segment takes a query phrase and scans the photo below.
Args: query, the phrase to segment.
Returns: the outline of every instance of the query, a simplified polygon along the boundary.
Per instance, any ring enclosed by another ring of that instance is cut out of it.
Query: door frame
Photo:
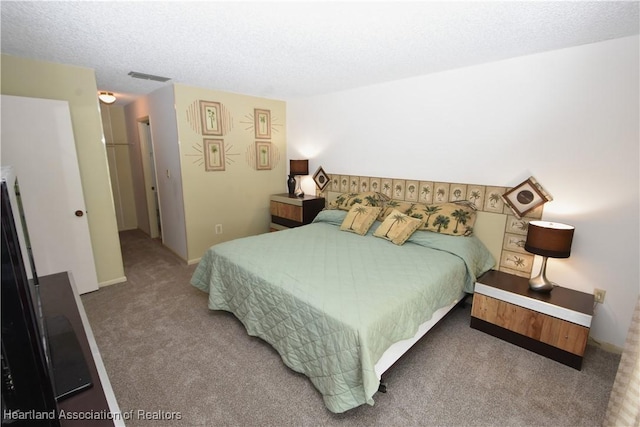
[[[162,238],[161,216],[157,178],[155,155],[151,131],[151,125],[148,116],[138,119],[137,124],[140,143],[140,151],[143,171],[144,189],[149,226],[149,234],[151,238]]]
[[[86,208],[69,106],[69,101],[2,95],[2,165],[12,166],[20,187],[24,218],[28,227],[32,251],[38,274],[43,276],[69,270],[79,294],[97,290],[99,286],[88,220],[89,213]]]

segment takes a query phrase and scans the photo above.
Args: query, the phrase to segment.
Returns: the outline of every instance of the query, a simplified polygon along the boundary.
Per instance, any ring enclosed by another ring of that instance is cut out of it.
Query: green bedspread
[[[244,325],[250,335],[262,338],[277,350],[288,367],[307,376],[322,394],[327,408],[333,412],[340,413],[365,403],[373,404],[372,397],[380,384],[373,367],[384,351],[394,342],[414,336],[419,325],[429,319],[436,310],[455,301],[464,289],[471,293],[476,276],[493,267],[493,258],[476,237],[445,236],[425,231],[416,232],[402,247],[372,235],[379,223],[375,223],[367,235],[363,236],[339,230],[345,211],[323,211],[312,224],[298,228],[238,239],[213,246],[204,255],[192,277],[192,285],[208,293],[210,309],[231,311]]]

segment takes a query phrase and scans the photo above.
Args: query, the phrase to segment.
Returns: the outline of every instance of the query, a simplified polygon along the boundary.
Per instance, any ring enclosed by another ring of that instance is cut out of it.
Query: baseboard
[[[617,354],[622,354],[624,349],[622,348],[609,343],[600,342],[596,340],[589,336],[587,344],[601,349],[607,352]]]
[[[127,280],[126,276],[122,276],[122,277],[111,280],[105,282],[101,282],[98,284],[99,288],[100,288],[116,284],[126,282]]]

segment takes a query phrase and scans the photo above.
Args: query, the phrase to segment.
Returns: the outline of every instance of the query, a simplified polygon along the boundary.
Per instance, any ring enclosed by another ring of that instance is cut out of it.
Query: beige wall
[[[119,231],[137,229],[137,222],[135,204],[133,192],[132,172],[130,154],[132,145],[128,141],[125,122],[124,107],[117,105],[110,105],[100,104],[100,108],[106,145],[110,175],[118,228]]]
[[[211,245],[236,238],[267,232],[269,228],[269,194],[286,192],[286,103],[281,101],[210,90],[175,84],[175,104],[179,138],[188,252],[188,262],[196,262]],[[264,139],[271,142],[272,170],[256,170],[256,141],[253,124],[254,108],[270,110],[272,123],[271,139]],[[204,136],[201,131],[199,107],[200,100],[217,102],[221,103],[224,134],[220,136]],[[205,171],[203,144],[203,138],[215,138],[224,140],[225,154],[225,171]],[[222,234],[215,234],[215,224],[222,224]]]
[[[135,206],[137,225],[140,230],[150,235],[150,227],[145,195],[143,168],[140,147],[138,124],[140,120],[149,118],[148,97],[140,97],[128,104],[124,107],[125,123],[128,141],[132,144],[130,155],[133,191],[133,195]]]
[[[94,70],[21,58],[2,54],[1,59],[1,94],[39,98],[66,100],[69,104],[85,201],[88,212],[88,220],[99,285],[118,283],[125,280],[114,207],[109,175],[100,114],[97,97],[97,88]]]
[[[156,166],[159,201],[161,208],[163,244],[189,263],[196,263],[211,245],[236,238],[267,232],[269,228],[269,195],[286,191],[286,115],[285,102],[176,84],[163,87],[127,105],[124,109],[127,132],[132,147],[131,159],[139,228],[148,227],[148,212],[145,205],[140,147],[137,124],[142,118],[149,118]],[[201,100],[221,103],[225,131],[222,136],[210,136],[223,140],[226,152],[224,171],[205,171],[203,149],[203,136],[201,132],[199,106]],[[257,170],[255,164],[256,153],[253,120],[254,108],[271,110],[272,128],[271,145],[272,170]],[[222,234],[215,234],[215,224],[222,224]]]

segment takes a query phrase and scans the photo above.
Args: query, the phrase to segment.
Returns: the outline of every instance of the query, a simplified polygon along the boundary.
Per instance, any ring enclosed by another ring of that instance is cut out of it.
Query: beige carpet
[[[326,410],[321,397],[305,377],[288,369],[274,350],[260,339],[248,336],[241,323],[229,313],[208,311],[206,294],[192,287],[189,281],[195,266],[186,266],[168,250],[138,231],[120,233],[128,282],[101,289],[82,298],[116,396],[122,412],[134,411],[127,425],[209,426],[322,425],[367,426],[601,426],[620,357],[589,345],[581,372],[469,328],[469,307],[456,309],[396,364],[387,374],[388,394],[376,393],[374,406],[365,405],[337,416]],[[153,421],[137,419],[137,410],[161,413],[180,412],[180,420]]]

